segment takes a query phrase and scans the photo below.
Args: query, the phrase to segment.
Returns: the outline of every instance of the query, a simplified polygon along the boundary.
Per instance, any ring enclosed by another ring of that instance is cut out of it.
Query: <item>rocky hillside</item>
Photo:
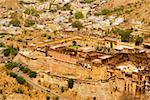
[[[5,7],[9,9],[16,9],[20,7],[20,5],[18,1],[19,0],[0,0],[0,3],[2,7]]]
[[[148,25],[150,25],[150,17],[149,19],[150,12],[149,7],[150,9],[150,0],[109,0],[108,2],[103,5],[102,5],[101,9],[105,9],[108,14],[113,15],[115,14],[116,15],[124,17],[127,19],[133,19],[145,22]]]

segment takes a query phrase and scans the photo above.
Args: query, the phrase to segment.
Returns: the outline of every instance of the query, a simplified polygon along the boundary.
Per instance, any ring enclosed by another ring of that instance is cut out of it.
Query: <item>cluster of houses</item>
[[[107,73],[109,77],[116,76],[119,78],[117,79],[129,80],[134,83],[136,83],[138,88],[142,91],[150,87],[150,52],[149,47],[150,49],[150,43],[143,43],[143,46],[136,46],[133,44],[125,43],[121,42],[117,39],[113,38],[102,38],[101,40],[97,39],[97,42],[89,40],[88,41],[83,37],[76,39],[68,39],[68,41],[57,43],[52,44],[48,44],[49,40],[44,40],[47,44],[41,47],[37,45],[33,44],[26,46],[30,48],[34,47],[34,51],[45,53],[45,55],[50,57],[53,59],[61,61],[66,63],[70,63],[76,65],[89,69],[91,69],[94,67],[102,67],[107,66]],[[92,30],[92,34],[97,34],[101,36],[105,35],[103,31],[110,30],[114,27],[119,25],[125,22],[125,19],[120,17],[114,16],[108,16],[107,18],[103,16],[94,16],[93,12],[96,10],[97,5],[93,3],[89,4],[81,4],[79,0],[48,0],[47,2],[41,3],[37,2],[37,0],[17,0],[23,3],[23,10],[22,8],[14,10],[2,8],[0,8],[0,33],[21,34],[24,29],[40,29],[43,31],[49,32],[51,33],[56,31],[65,32],[74,32],[79,29],[72,27],[72,23],[77,20],[74,15],[76,12],[81,11],[83,14],[84,18],[78,19],[84,26],[83,30],[88,31]],[[21,27],[9,26],[9,24],[12,19],[12,13],[20,13],[24,22],[26,18],[27,19],[31,19],[37,21],[35,25],[27,28],[23,26],[23,28]],[[37,17],[23,13],[26,8],[33,8],[37,10],[41,14]],[[32,59],[37,60],[31,52],[25,51],[21,51],[20,54]],[[63,6],[69,3],[72,10],[59,10],[57,6]],[[107,2],[107,0],[96,0],[97,4],[101,4]],[[143,23],[135,21],[130,22],[139,25],[143,25]],[[52,10],[57,10],[55,13],[50,11],[50,4]],[[0,61],[3,59],[0,55]]]

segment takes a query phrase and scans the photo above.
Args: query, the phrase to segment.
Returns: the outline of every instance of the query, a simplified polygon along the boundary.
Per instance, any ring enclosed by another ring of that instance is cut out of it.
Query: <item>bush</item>
[[[35,71],[30,71],[29,73],[29,77],[32,78],[36,78],[37,74]]]
[[[10,72],[9,75],[14,78],[18,77],[17,76],[17,74],[13,72]]]
[[[91,3],[95,1],[96,0],[84,0],[80,1],[80,3]]]
[[[126,29],[124,30],[120,29],[116,29],[111,31],[114,32],[112,33],[119,34],[121,37],[121,41],[124,42],[129,42],[130,36],[132,32],[132,30],[130,29]]]
[[[24,66],[20,65],[19,68],[22,72],[24,68]]]
[[[107,15],[111,13],[112,11],[108,9],[103,9],[101,12],[102,15]]]
[[[22,71],[24,72],[22,73],[26,73],[30,71],[30,69],[24,67]]]
[[[17,54],[18,50],[12,46],[9,46],[3,50],[4,56],[7,57],[10,55],[16,56],[15,55]]]
[[[12,19],[9,24],[17,27],[20,27],[20,21],[17,19]]]
[[[14,91],[17,93],[23,94],[23,90],[20,88],[19,88]]]
[[[37,9],[32,8],[29,8],[25,9],[24,13],[30,15],[38,17],[39,16],[38,11],[35,10]]]
[[[130,36],[130,35],[132,32],[132,30],[128,29],[124,30],[123,29],[122,33],[120,33],[122,43],[123,42],[129,42]]]
[[[78,28],[79,29],[83,28],[83,26],[81,22],[80,21],[76,21],[72,23],[72,27],[74,28]]]
[[[73,79],[69,79],[68,82],[68,88],[72,89],[74,84],[74,80]]]
[[[84,16],[82,12],[79,11],[75,13],[75,17],[76,19],[80,19],[84,18]]]
[[[18,83],[23,84],[27,81],[22,77],[20,76],[17,76],[16,79]]]
[[[20,71],[23,71],[23,73],[27,73],[31,70],[30,69],[25,67],[21,65],[19,67]]]
[[[10,63],[6,63],[5,66],[7,69],[13,69],[13,68],[18,66],[18,63],[14,62],[8,62]]]
[[[26,19],[25,21],[25,25],[23,26],[28,27],[30,27],[34,25],[35,25],[36,21],[34,20]]]
[[[143,42],[143,38],[139,36],[136,38],[135,45],[139,45]]]

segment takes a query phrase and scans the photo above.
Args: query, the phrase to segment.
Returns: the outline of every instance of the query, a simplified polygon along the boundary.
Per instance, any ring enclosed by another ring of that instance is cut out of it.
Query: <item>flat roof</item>
[[[104,55],[98,58],[103,59],[111,58],[113,56],[109,55]]]
[[[95,49],[91,47],[81,47],[77,50],[84,52],[88,52],[95,51]]]
[[[119,45],[113,48],[120,50],[121,50],[125,48],[128,49],[134,49],[134,47],[122,45]]]
[[[59,45],[51,46],[50,48],[55,50],[56,49],[61,47],[65,47],[69,45],[67,44],[57,44]]]

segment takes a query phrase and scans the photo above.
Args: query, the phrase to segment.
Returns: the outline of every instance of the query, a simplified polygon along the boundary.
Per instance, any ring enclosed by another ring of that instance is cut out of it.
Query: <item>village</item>
[[[17,93],[10,92],[2,92],[0,95],[0,99],[13,100],[39,100],[110,100],[130,100],[134,99],[145,100],[150,100],[150,48],[150,29],[148,20],[129,18],[122,14],[127,14],[138,6],[150,3],[146,0],[134,2],[129,1],[128,5],[115,7],[116,6],[108,3],[112,0],[1,0],[0,5],[0,29],[0,68],[6,70],[2,73],[7,77],[9,76],[16,80],[21,84],[25,86],[21,91],[23,91],[24,96],[17,95]],[[111,8],[112,5],[112,10],[106,9],[102,9],[103,6],[108,4]],[[27,91],[26,93],[25,87],[32,91],[29,96]],[[1,87],[6,87],[0,84],[0,90],[5,91]],[[18,77],[22,77],[19,81]],[[38,93],[42,95],[38,97]]]

